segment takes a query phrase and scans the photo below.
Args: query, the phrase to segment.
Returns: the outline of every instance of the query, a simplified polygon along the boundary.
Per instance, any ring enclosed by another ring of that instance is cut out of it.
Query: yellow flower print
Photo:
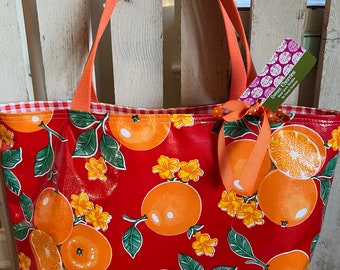
[[[85,163],[85,167],[88,171],[88,179],[90,180],[94,180],[98,179],[104,181],[107,179],[105,175],[106,171],[107,171],[107,167],[105,163],[105,161],[103,157],[100,157],[98,160],[94,158],[90,158],[88,162]]]
[[[204,173],[202,169],[200,167],[199,161],[195,159],[196,160],[191,160],[188,162],[180,162],[180,166],[181,168],[179,172],[178,173],[179,179],[180,177],[182,181],[187,182],[190,180],[197,181],[198,181],[199,177],[203,175]]]
[[[85,221],[93,225],[93,227],[97,230],[101,229],[104,231],[108,228],[108,224],[111,220],[111,216],[108,212],[103,212],[103,208],[99,205],[95,205],[90,201],[88,196],[85,192],[81,192],[79,195],[73,194],[71,196],[71,205],[75,210],[75,215],[78,217],[85,217]]]
[[[155,173],[159,173],[160,178],[163,179],[170,179],[174,178],[174,173],[178,171],[180,169],[179,165],[180,163],[178,159],[174,158],[170,158],[166,156],[162,155],[157,160],[158,163],[159,164],[152,167],[152,172]]]
[[[84,192],[80,193],[79,196],[73,193],[71,196],[72,202],[71,200],[71,205],[75,210],[75,214],[78,218],[79,217],[86,215],[88,211],[93,209],[93,203],[89,201],[89,199],[88,195]]]
[[[337,129],[332,131],[332,139],[328,140],[328,146],[331,146],[335,152],[338,148],[339,150],[340,144],[340,125]]]
[[[172,114],[170,118],[173,123],[174,127],[176,127],[178,129],[184,126],[193,126],[194,122],[194,119],[191,114]]]
[[[219,203],[218,202],[218,207],[222,209],[220,210],[227,212],[229,216],[234,217],[236,216],[237,211],[239,211],[240,210],[243,203],[243,199],[242,198],[237,196],[235,192],[232,191],[228,192],[225,189],[222,193],[221,199]]]
[[[22,252],[21,251],[18,255],[19,261],[19,269],[24,270],[29,270],[31,265],[31,259]]]
[[[108,228],[108,224],[112,218],[110,214],[101,210],[103,210],[101,206],[97,205],[95,205],[95,208],[89,211],[85,216],[85,220],[93,225],[93,227],[97,230],[101,229],[104,231]]]
[[[14,135],[11,131],[7,130],[5,126],[1,124],[0,125],[0,141],[2,141],[9,145],[11,147],[13,147],[14,143]]]
[[[217,238],[215,238],[211,239],[209,234],[205,233],[197,232],[193,235],[196,239],[196,241],[192,243],[192,246],[195,252],[198,256],[204,255],[208,256],[213,257],[215,252],[215,248],[213,247],[216,247],[218,242]]]
[[[264,214],[261,210],[257,209],[257,203],[252,200],[248,203],[246,203],[242,204],[241,209],[237,211],[236,215],[238,219],[243,219],[243,223],[249,228],[250,228],[256,225],[260,225],[264,224]]]

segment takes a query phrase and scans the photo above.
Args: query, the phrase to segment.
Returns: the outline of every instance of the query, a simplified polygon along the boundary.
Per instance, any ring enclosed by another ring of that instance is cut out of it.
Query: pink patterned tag
[[[250,105],[252,105],[258,101],[262,104],[265,102],[291,71],[304,54],[306,50],[293,40],[289,38],[286,38],[265,66],[261,72],[248,87],[242,95],[241,94],[240,100],[247,102]]]

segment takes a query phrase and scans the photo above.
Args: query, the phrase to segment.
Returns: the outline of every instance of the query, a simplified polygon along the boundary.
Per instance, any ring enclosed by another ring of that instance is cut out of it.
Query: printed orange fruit
[[[189,185],[178,181],[168,182],[162,183],[156,186],[151,190],[148,193],[143,200],[141,208],[141,214],[148,216],[144,223],[153,231],[162,235],[177,235],[188,231],[191,227],[195,225],[200,217],[202,206],[201,199],[197,191]]]
[[[12,129],[16,131],[23,132],[34,132],[42,129],[42,125],[41,127],[40,125],[42,121],[46,126],[48,124],[52,117],[53,113],[53,111],[45,111],[41,112],[32,112],[22,113],[4,114],[0,114],[0,116],[6,125],[10,127]]]
[[[36,229],[31,232],[29,237],[29,241],[31,249],[33,253],[38,270],[49,269],[53,270],[54,269],[58,270],[62,269],[62,263],[60,254],[56,245],[52,238],[48,234],[40,230]]]
[[[112,256],[112,250],[111,246],[109,242],[104,235],[99,232],[92,227],[82,224],[77,224],[74,228],[70,236],[65,243],[61,244],[60,251],[64,265],[67,270],[82,269],[91,270],[91,269],[95,270],[102,269],[104,270],[108,268],[111,262]]]
[[[72,232],[74,218],[72,208],[66,197],[57,190],[53,188],[46,188],[39,195],[35,204],[33,220],[34,224],[38,229],[42,230],[50,235],[56,244],[58,245],[64,242]]]
[[[255,193],[264,177],[269,171],[271,167],[271,163],[270,158],[268,152],[266,154],[263,161],[258,175],[253,190],[249,191],[244,189],[240,180],[243,171],[247,170],[246,165],[248,159],[255,144],[255,141],[249,140],[239,140],[231,143],[226,146],[226,155],[230,165],[232,173],[233,179],[229,180],[233,183],[233,189],[237,194],[242,195],[249,196]]]
[[[130,114],[123,115],[115,114],[111,114],[109,118],[109,126],[113,135],[121,144],[130,149],[135,150],[148,150],[153,148],[159,145],[167,136],[170,130],[171,123],[170,119],[170,115],[166,114],[156,114],[152,115],[140,114],[136,115]]]
[[[290,125],[281,128],[274,132],[272,135],[269,146],[269,152],[272,160],[276,167],[284,173],[291,177],[298,179],[308,179],[319,172],[325,161],[326,154],[326,150],[323,139],[313,130],[304,126],[298,125]]]
[[[260,186],[257,195],[260,208],[269,219],[273,222],[284,227],[291,227],[300,224],[306,220],[314,210],[317,201],[318,195],[317,187],[312,179],[305,180],[303,181],[289,177],[278,170],[274,170],[267,175]]]
[[[309,262],[309,258],[307,254],[303,251],[299,250],[293,250],[291,251],[279,254],[269,260],[267,264],[269,266],[267,270],[302,270],[307,268]]]

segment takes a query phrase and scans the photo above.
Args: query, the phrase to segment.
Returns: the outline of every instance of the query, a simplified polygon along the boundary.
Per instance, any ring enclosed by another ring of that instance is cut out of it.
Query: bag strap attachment
[[[94,64],[96,54],[100,40],[109,22],[112,14],[118,0],[107,0],[105,4],[103,12],[98,26],[97,33],[94,40],[86,62],[82,75],[71,104],[71,110],[90,111],[90,107],[91,101],[98,102],[97,96],[92,82],[92,75]]]
[[[229,99],[237,99],[246,88],[246,87],[254,78],[256,74],[255,69],[250,56],[250,53],[244,30],[237,8],[233,0],[219,0],[220,7],[225,25],[226,33],[228,44],[229,54],[231,65],[231,83]],[[99,23],[98,29],[86,62],[80,81],[74,95],[71,105],[71,109],[90,112],[90,102],[98,102],[96,93],[92,83],[92,74],[94,66],[95,57],[99,43],[104,31],[108,24],[111,16],[117,3],[117,0],[106,0],[105,6]],[[246,61],[246,70],[240,50],[239,44],[236,37],[235,32],[239,35],[242,44],[245,51]]]

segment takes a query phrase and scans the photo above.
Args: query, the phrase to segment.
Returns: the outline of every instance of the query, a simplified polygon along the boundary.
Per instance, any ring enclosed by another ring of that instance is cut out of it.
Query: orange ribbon
[[[270,122],[285,122],[290,118],[281,111],[273,113],[267,108],[262,106],[258,103],[251,106],[245,102],[238,100],[232,100],[225,103],[220,107],[214,108],[213,113],[216,116],[221,117],[227,122],[232,122],[240,119],[246,115],[256,115],[261,117],[262,121],[260,132],[242,173],[240,179],[234,179],[228,157],[227,155],[223,125],[219,133],[218,140],[218,157],[220,174],[224,185],[227,191],[233,190],[235,184],[243,189],[244,193],[250,196],[256,192],[256,181],[263,161],[267,151],[271,135]],[[223,116],[223,109],[225,109],[229,112]]]

